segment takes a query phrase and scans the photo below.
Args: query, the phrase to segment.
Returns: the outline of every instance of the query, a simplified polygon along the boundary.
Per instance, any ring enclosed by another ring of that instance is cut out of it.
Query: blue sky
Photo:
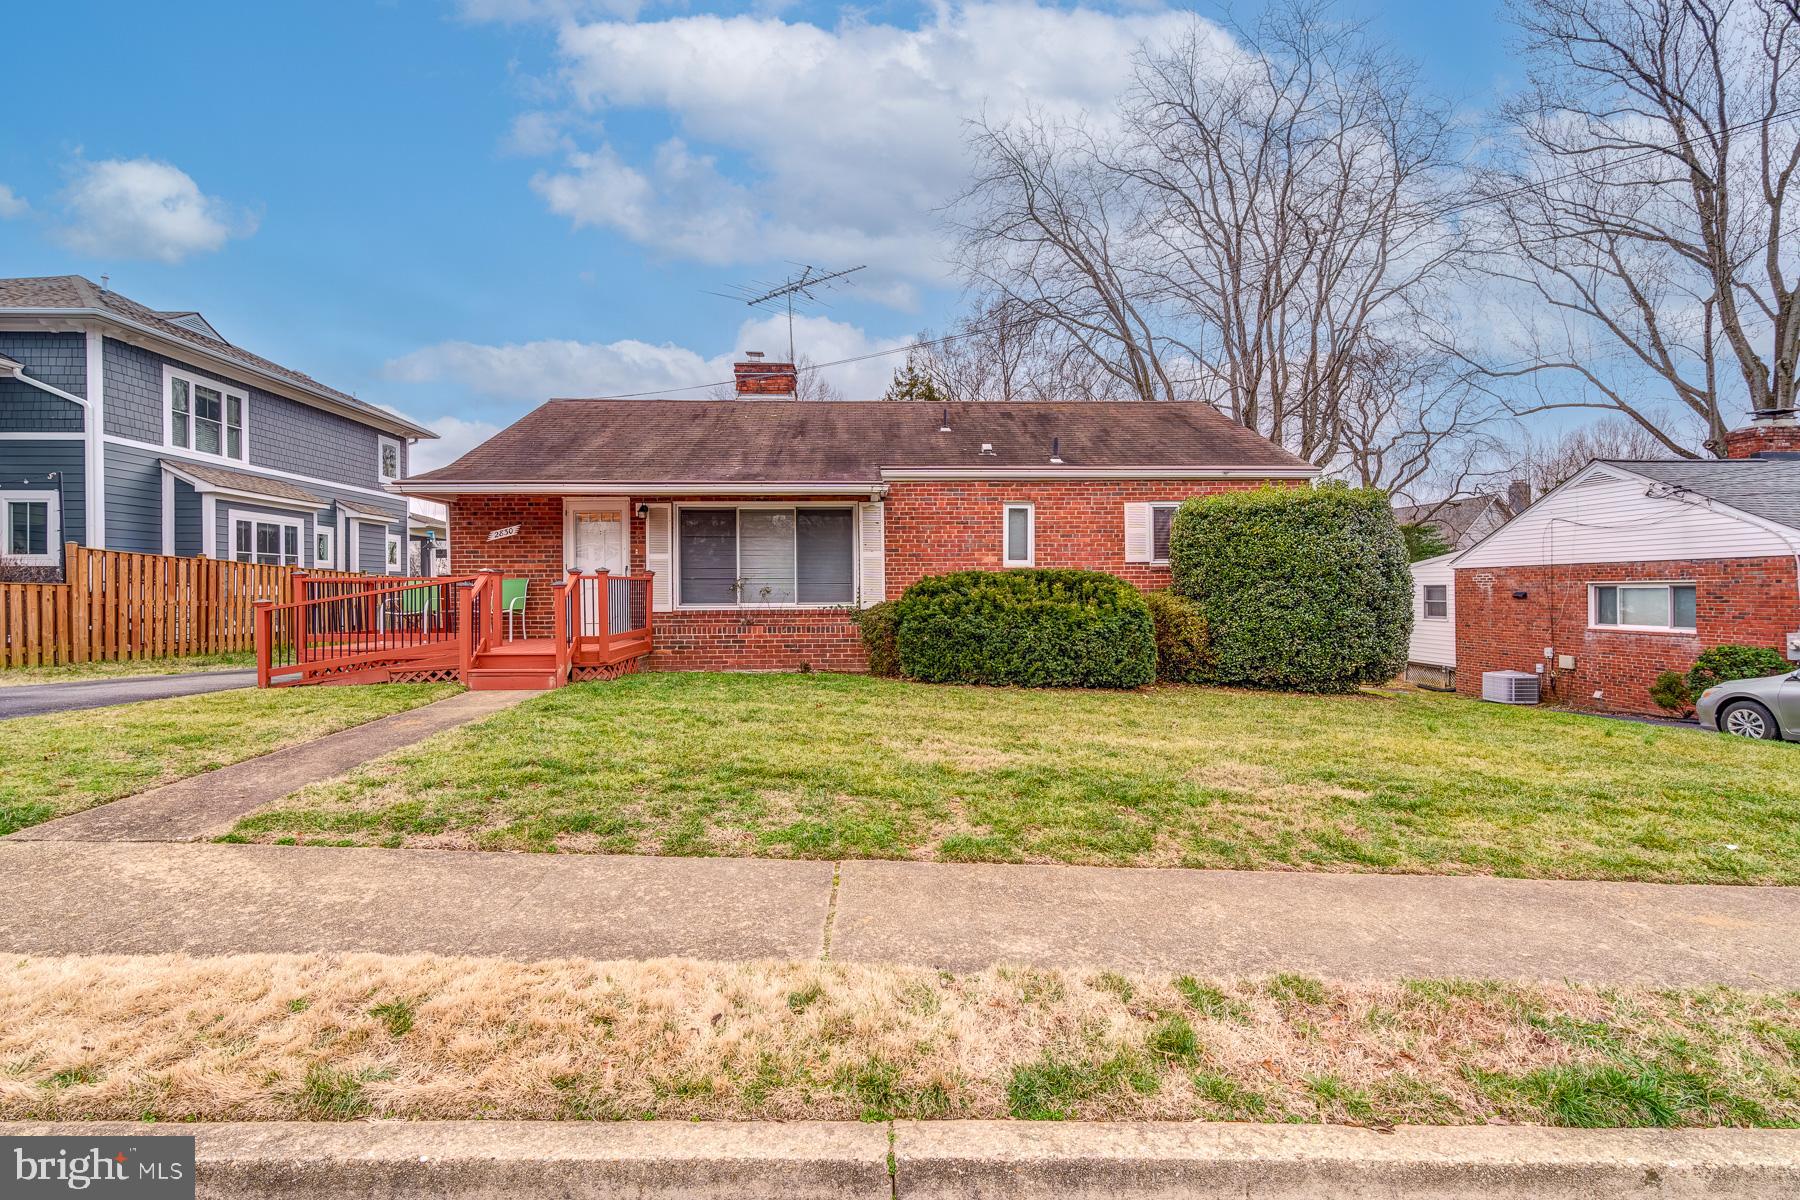
[[[0,156],[0,275],[109,274],[116,289],[159,308],[200,307],[233,342],[446,429],[448,448],[463,446],[552,394],[603,394],[707,381],[749,341],[776,351],[785,334],[708,291],[781,275],[795,261],[871,267],[802,329],[802,351],[822,360],[896,344],[953,316],[957,302],[932,209],[951,197],[960,169],[957,121],[984,106],[1001,113],[1024,101],[1071,113],[1116,91],[1131,44],[1187,14],[1156,6],[913,5],[658,5],[629,0],[346,0],[287,6],[195,1],[75,3],[9,6],[5,154]],[[1350,0],[1343,6],[1424,65],[1428,80],[1472,107],[1487,107],[1514,79],[1496,3]],[[836,380],[852,396],[877,388],[892,363],[885,360]]]

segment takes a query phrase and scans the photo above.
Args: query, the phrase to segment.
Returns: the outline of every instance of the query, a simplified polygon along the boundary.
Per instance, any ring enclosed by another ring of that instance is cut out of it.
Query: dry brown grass
[[[1443,982],[1348,986],[1289,976],[1211,984],[1192,980],[997,968],[963,977],[922,969],[808,963],[538,962],[360,955],[19,958],[0,974],[0,1119],[690,1118],[1047,1117],[1344,1121],[1365,1123],[1792,1124],[1800,1121],[1800,994],[1539,987]]]

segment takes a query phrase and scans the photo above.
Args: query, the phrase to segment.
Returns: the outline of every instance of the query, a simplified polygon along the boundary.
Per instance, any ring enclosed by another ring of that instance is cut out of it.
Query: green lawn
[[[0,687],[66,682],[106,678],[163,675],[205,671],[255,668],[254,651],[243,651],[202,655],[140,659],[133,661],[106,661],[43,667],[0,668]]]
[[[270,690],[244,689],[0,722],[0,737],[5,743],[4,770],[0,770],[0,835],[430,702],[458,690],[454,685],[388,685]]]
[[[1322,698],[1177,687],[1132,693],[1003,690],[925,685],[854,676],[654,674],[564,689],[368,765],[344,780],[315,786],[240,823],[233,839],[697,855],[764,855],[1490,874],[1529,877],[1800,884],[1800,746],[1753,743],[1704,733],[1485,704],[1421,691]]]

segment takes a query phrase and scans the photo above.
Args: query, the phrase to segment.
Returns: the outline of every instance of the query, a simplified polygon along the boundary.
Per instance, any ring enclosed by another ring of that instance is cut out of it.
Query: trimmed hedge
[[[1703,651],[1689,670],[1686,681],[1691,696],[1696,697],[1709,688],[1724,682],[1768,676],[1793,671],[1796,667],[1778,651],[1769,647],[1740,644],[1721,644]]]
[[[920,579],[898,599],[898,660],[905,676],[924,681],[1043,687],[1138,687],[1155,678],[1155,646],[1149,609],[1141,593],[1123,581],[1106,573],[1063,569],[1016,569],[1004,571],[968,571]]]
[[[869,660],[870,673],[878,676],[895,677],[901,674],[897,646],[898,609],[895,601],[883,601],[863,609],[855,615]]]
[[[1406,548],[1385,493],[1375,489],[1351,489],[1340,484],[1311,489],[1270,487],[1188,500],[1175,515],[1171,533],[1172,590],[1200,605],[1210,634],[1214,683],[1312,692],[1343,692],[1393,679],[1405,668],[1411,625],[1411,576]]]
[[[1211,678],[1209,637],[1204,616],[1198,604],[1167,591],[1157,590],[1144,594],[1151,614],[1156,651],[1156,676],[1159,681],[1175,683],[1199,683]]]

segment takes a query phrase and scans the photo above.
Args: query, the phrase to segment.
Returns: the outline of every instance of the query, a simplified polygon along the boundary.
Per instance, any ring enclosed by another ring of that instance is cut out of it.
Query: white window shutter
[[[864,503],[859,505],[860,513],[859,574],[859,596],[864,607],[886,600],[885,561],[884,506],[880,503]]]
[[[652,607],[654,612],[668,612],[672,610],[672,533],[671,506],[667,504],[651,504],[646,506],[645,529],[646,569],[653,573],[652,594]]]
[[[1124,507],[1124,558],[1126,562],[1146,563],[1151,561],[1153,549],[1151,505],[1147,503],[1126,503]]]

